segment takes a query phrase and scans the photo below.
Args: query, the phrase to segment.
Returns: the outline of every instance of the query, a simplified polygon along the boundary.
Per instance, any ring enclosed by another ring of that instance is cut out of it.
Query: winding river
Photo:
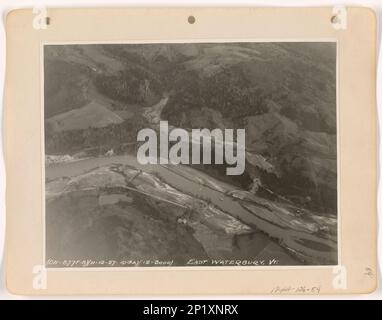
[[[135,157],[128,155],[118,156],[91,158],[70,162],[53,164],[46,167],[46,177],[47,181],[65,177],[75,177],[97,168],[114,164],[128,165],[140,170],[158,175],[161,179],[184,193],[203,199],[208,198],[213,205],[250,226],[263,232],[308,264],[336,264],[336,242],[311,230],[304,225],[304,220],[300,219],[295,222],[296,227],[291,228],[284,222],[293,218],[289,215],[282,215],[283,210],[276,212],[258,204],[240,200],[227,194],[227,192],[235,190],[234,186],[217,180],[193,168],[180,166],[142,165],[138,163]],[[207,180],[208,184],[199,182]]]

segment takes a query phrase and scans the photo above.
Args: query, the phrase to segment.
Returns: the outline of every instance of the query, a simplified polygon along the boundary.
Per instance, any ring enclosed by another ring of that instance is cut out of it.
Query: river
[[[182,166],[141,165],[137,161],[135,157],[128,155],[119,156],[90,158],[71,162],[48,165],[46,169],[46,177],[47,181],[63,177],[72,177],[80,175],[99,167],[108,166],[114,164],[128,165],[149,173],[155,173],[166,182],[184,193],[200,198],[204,199],[208,198],[213,205],[248,225],[265,233],[272,239],[276,239],[282,246],[306,261],[311,263],[318,262],[322,264],[335,264],[336,242],[321,236],[314,232],[310,232],[308,227],[304,229],[304,220],[299,221],[300,228],[286,228],[283,219],[290,219],[290,216],[280,214],[280,212],[275,213],[265,208],[254,203],[246,203],[246,207],[243,206],[243,202],[230,196],[219,190],[231,191],[236,189],[234,186],[224,183],[190,167],[184,168],[185,175],[180,173]],[[209,181],[208,185],[202,184],[199,181]],[[221,186],[219,188],[212,186]]]

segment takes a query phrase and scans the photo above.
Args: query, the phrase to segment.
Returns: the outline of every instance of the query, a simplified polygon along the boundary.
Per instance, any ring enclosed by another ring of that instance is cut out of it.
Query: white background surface
[[[378,83],[377,87],[378,103],[378,114],[380,114],[382,108],[381,55],[380,45],[381,37],[382,0],[376,0],[341,1],[333,0],[304,0],[294,1],[290,0],[278,1],[270,0],[266,1],[254,0],[241,1],[229,0],[174,0],[170,1],[156,0],[147,1],[147,0],[136,1],[126,0],[63,0],[1,0],[0,7],[2,18],[0,29],[0,100],[1,104],[0,109],[1,128],[0,153],[0,299],[29,299],[29,297],[18,297],[10,295],[6,290],[5,286],[4,265],[5,210],[5,172],[3,154],[3,141],[4,137],[3,126],[3,95],[5,68],[5,60],[6,56],[5,47],[5,35],[4,24],[6,13],[10,10],[17,8],[38,6],[55,7],[74,7],[117,6],[187,6],[252,6],[329,6],[341,5],[350,6],[365,6],[373,8],[376,12],[378,16]],[[322,297],[320,298],[343,299],[382,299],[382,288],[381,285],[375,293],[369,295],[351,296],[342,296]],[[295,299],[292,297],[249,296],[248,296],[225,296],[221,299]],[[381,219],[381,208],[382,193],[380,189],[378,191],[378,215],[380,221]],[[178,297],[160,297],[170,299],[172,298],[199,299],[204,297]],[[381,267],[381,240],[379,236],[379,266]],[[379,148],[379,168],[381,164],[381,148]],[[315,297],[299,297],[297,298],[315,299]],[[381,224],[379,224],[379,235],[381,234]],[[379,115],[379,129],[381,126],[381,121]],[[206,297],[207,299],[218,298],[220,297]],[[379,269],[379,276],[381,279],[381,274]],[[144,297],[150,299],[156,297]],[[129,297],[131,298],[140,299],[137,297]],[[78,297],[82,299],[87,297]]]

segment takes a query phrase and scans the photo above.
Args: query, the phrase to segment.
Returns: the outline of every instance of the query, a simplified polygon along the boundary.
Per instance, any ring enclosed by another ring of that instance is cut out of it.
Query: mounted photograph
[[[372,293],[378,287],[377,188],[378,184],[377,67],[377,14],[368,7],[339,7],[155,8],[141,7],[17,9],[8,14],[6,21],[6,67],[4,111],[6,182],[6,286],[15,295],[162,296],[340,295]]]

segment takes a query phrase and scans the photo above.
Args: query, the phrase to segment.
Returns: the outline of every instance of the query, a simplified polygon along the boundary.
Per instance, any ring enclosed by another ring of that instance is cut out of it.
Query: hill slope
[[[47,119],[46,122],[54,131],[77,130],[81,129],[94,128],[100,128],[108,126],[108,125],[122,123],[123,119],[118,115],[105,107],[95,102],[90,102],[90,103],[80,108],[61,113],[52,117]]]

